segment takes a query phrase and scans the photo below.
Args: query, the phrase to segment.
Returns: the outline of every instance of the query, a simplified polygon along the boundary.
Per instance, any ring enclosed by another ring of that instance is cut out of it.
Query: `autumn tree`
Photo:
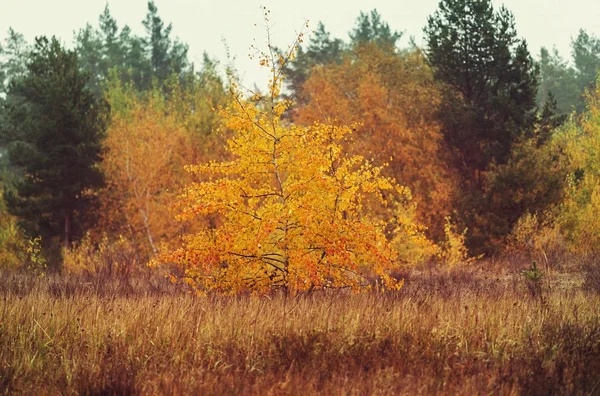
[[[122,237],[134,245],[141,262],[156,254],[164,246],[175,243],[182,232],[191,230],[190,224],[176,222],[171,212],[172,207],[181,188],[192,180],[191,175],[184,171],[184,165],[217,158],[223,151],[214,131],[220,126],[220,117],[212,110],[225,102],[225,87],[216,72],[215,65],[207,56],[204,66],[197,76],[190,75],[183,84],[175,77],[166,82],[163,87],[155,86],[152,90],[140,92],[131,84],[124,84],[114,72],[107,87],[106,94],[111,107],[111,120],[104,146],[102,169],[106,177],[106,187],[100,195],[102,207],[98,231],[92,238],[99,240],[105,234],[112,241]]]
[[[593,90],[586,95],[587,109],[579,120],[573,119],[560,130],[556,137],[566,147],[562,150],[568,159],[565,168],[569,174],[565,188],[564,200],[558,205],[558,212],[556,220],[565,236],[574,250],[581,252],[597,251],[600,241],[600,224],[598,220],[600,213],[600,156],[598,152],[600,145],[600,84],[598,79]]]
[[[111,103],[116,103],[119,99],[127,101],[124,109],[113,111],[105,145],[106,151],[102,167],[107,179],[107,188],[101,196],[103,204],[103,229],[115,234],[121,233],[135,242],[143,256],[158,253],[158,245],[165,235],[172,235],[174,224],[170,221],[169,206],[172,202],[178,183],[185,176],[177,171],[184,167],[188,142],[182,126],[177,123],[173,114],[166,115],[166,105],[163,98],[154,90],[138,99],[136,91],[118,86],[109,89],[108,95]],[[125,96],[117,99],[118,95]]]
[[[37,39],[28,61],[26,76],[11,81],[3,109],[7,121],[1,136],[8,144],[8,153],[11,165],[22,170],[23,176],[17,184],[15,194],[10,191],[6,197],[9,210],[18,216],[28,233],[33,236],[41,235],[46,239],[60,238],[66,248],[84,229],[83,219],[93,198],[91,191],[102,183],[102,178],[97,166],[100,157],[101,141],[104,131],[104,103],[97,101],[87,87],[88,75],[80,71],[76,53],[63,48],[56,38],[48,39],[43,37]]]
[[[444,235],[444,217],[451,215],[455,189],[456,179],[451,168],[437,115],[442,98],[441,92],[420,50],[413,49],[400,52],[389,46],[382,46],[376,43],[363,43],[346,56],[341,65],[332,64],[314,70],[304,87],[303,96],[295,120],[304,125],[310,125],[314,122],[333,123],[339,125],[355,125],[355,131],[349,141],[344,144],[345,149],[373,160],[377,165],[390,164],[383,169],[384,174],[409,187],[417,204],[417,219],[429,227],[429,235],[439,238]]]
[[[262,54],[260,61],[271,68],[272,76],[268,98],[246,99],[233,87],[233,101],[222,110],[226,125],[234,132],[227,142],[227,150],[232,157],[231,161],[218,161],[187,167],[193,174],[210,176],[210,180],[189,185],[180,199],[180,220],[208,215],[217,216],[215,228],[205,228],[186,237],[183,247],[161,260],[179,263],[185,270],[185,280],[200,293],[215,291],[226,293],[249,291],[261,293],[280,288],[291,293],[327,287],[350,287],[357,290],[367,285],[367,276],[377,276],[386,287],[397,288],[402,285],[388,274],[400,264],[386,234],[393,229],[393,222],[374,219],[362,204],[371,197],[398,214],[395,225],[406,234],[418,232],[412,219],[403,217],[408,191],[382,175],[381,170],[360,156],[346,154],[342,147],[343,140],[351,134],[351,127],[315,123],[306,127],[286,123],[280,118],[291,103],[279,99],[282,76],[281,68],[292,52],[285,57],[277,58],[272,54]],[[395,191],[404,199],[395,203],[383,193]]]

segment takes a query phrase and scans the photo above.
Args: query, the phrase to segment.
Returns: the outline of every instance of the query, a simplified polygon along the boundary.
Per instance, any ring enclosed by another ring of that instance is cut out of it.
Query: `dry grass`
[[[124,279],[102,283],[72,278],[33,279],[20,276],[0,276],[0,389],[7,393],[40,394],[484,394],[597,394],[600,390],[600,295],[586,292],[577,281],[569,283],[554,274],[546,285],[543,299],[529,298],[519,277],[508,274],[411,273],[404,289],[395,295],[354,295],[330,292],[297,297],[196,298],[159,281]]]

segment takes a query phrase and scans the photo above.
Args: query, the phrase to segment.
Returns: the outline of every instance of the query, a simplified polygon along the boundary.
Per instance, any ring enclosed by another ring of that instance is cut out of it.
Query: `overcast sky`
[[[438,0],[372,0],[368,1],[348,0],[343,1],[309,0],[155,0],[160,16],[165,22],[173,24],[173,33],[190,46],[189,56],[192,61],[200,63],[204,50],[224,63],[226,59],[223,38],[236,58],[235,64],[247,85],[257,82],[263,86],[264,78],[255,62],[248,59],[249,47],[255,38],[258,44],[264,43],[265,35],[261,26],[262,20],[261,5],[271,10],[271,20],[274,25],[272,33],[275,44],[282,47],[290,43],[306,19],[313,29],[320,20],[334,36],[347,39],[347,35],[360,12],[376,8],[393,29],[405,32],[402,44],[406,44],[408,37],[414,36],[418,44],[422,44],[422,29],[426,23],[427,16],[437,9]],[[576,36],[580,27],[600,37],[600,0],[493,0],[496,6],[503,4],[515,15],[518,33],[527,40],[532,54],[537,55],[541,46],[549,47],[556,45],[564,57],[568,57],[571,38]],[[98,17],[106,5],[106,0],[0,0],[0,38],[4,39],[9,26],[23,34],[30,43],[36,35],[55,35],[68,45],[72,45],[74,32],[89,23],[97,27]],[[127,23],[137,34],[143,33],[142,21],[145,17],[147,0],[113,0],[108,2],[111,12],[121,27]]]

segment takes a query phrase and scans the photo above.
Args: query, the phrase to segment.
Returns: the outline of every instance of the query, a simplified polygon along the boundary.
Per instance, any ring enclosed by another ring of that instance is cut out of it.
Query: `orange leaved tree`
[[[271,68],[272,77],[267,97],[254,96],[246,101],[233,83],[231,104],[221,110],[226,126],[232,131],[226,145],[231,161],[188,166],[187,170],[207,181],[192,183],[179,198],[180,220],[210,215],[217,219],[212,225],[186,237],[181,249],[162,257],[162,262],[178,263],[185,271],[184,280],[200,294],[212,291],[228,294],[244,292],[263,293],[278,289],[293,293],[329,287],[359,290],[370,287],[373,281],[385,288],[400,288],[402,283],[389,274],[402,263],[397,259],[398,253],[389,242],[394,232],[414,233],[415,227],[407,209],[410,192],[381,174],[381,170],[358,155],[346,155],[342,143],[351,133],[351,127],[319,124],[300,126],[287,123],[281,116],[291,103],[279,98],[282,76],[281,69],[292,56],[293,47],[286,58],[260,53],[260,63]],[[367,211],[375,200],[392,212],[388,220],[377,220]],[[394,202],[384,197],[403,197]]]
[[[104,208],[100,223],[102,230],[111,234],[123,234],[137,246],[139,254],[144,258],[154,255],[158,252],[160,244],[174,239],[180,232],[181,224],[175,221],[169,210],[175,200],[178,188],[181,188],[189,177],[183,170],[183,166],[191,160],[190,137],[183,125],[177,118],[177,113],[168,108],[169,104],[158,89],[141,94],[129,87],[124,87],[118,81],[108,88],[108,98],[113,108],[110,127],[107,132],[103,168],[107,181],[107,187],[101,195],[101,201]]]
[[[418,205],[416,215],[418,220],[428,226],[428,234],[440,240],[444,234],[444,219],[452,213],[456,190],[456,177],[450,165],[450,153],[445,146],[439,123],[437,119],[441,101],[441,89],[434,81],[432,72],[421,52],[415,49],[400,52],[392,48],[366,42],[353,49],[340,64],[331,64],[314,68],[302,91],[302,106],[294,112],[294,121],[304,125],[309,125],[316,121],[333,123],[337,125],[357,123],[357,129],[352,141],[344,145],[349,151],[374,159],[375,164],[389,163],[383,173],[410,188]]]

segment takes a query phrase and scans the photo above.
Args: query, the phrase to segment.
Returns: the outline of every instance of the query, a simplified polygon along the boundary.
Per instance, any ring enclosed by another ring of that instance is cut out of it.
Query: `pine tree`
[[[146,32],[146,36],[143,41],[145,47],[148,53],[150,61],[152,74],[159,82],[165,82],[170,75],[174,74],[179,75],[187,69],[187,55],[188,47],[177,40],[172,41],[170,36],[172,29],[172,24],[166,26],[158,14],[158,10],[153,0],[148,2],[148,11],[145,19],[143,22]]]
[[[27,71],[24,77],[11,81],[3,108],[7,123],[2,130],[2,137],[8,144],[8,155],[12,166],[22,169],[23,177],[17,183],[14,193],[8,193],[6,197],[9,210],[19,217],[24,228],[31,236],[41,235],[45,240],[47,248],[52,240],[59,240],[68,248],[71,241],[83,231],[83,219],[92,201],[92,189],[102,183],[102,177],[96,165],[100,159],[102,139],[105,127],[104,118],[105,104],[96,99],[88,87],[89,74],[81,72],[77,54],[73,51],[64,49],[57,39],[37,38],[27,64]]]
[[[10,80],[22,76],[25,72],[26,55],[29,49],[23,35],[9,28],[7,37],[2,45],[0,42],[0,93],[5,93]]]
[[[351,44],[354,46],[369,42],[375,43],[381,46],[388,46],[395,48],[397,42],[402,36],[401,32],[392,31],[388,23],[382,20],[381,16],[375,8],[369,13],[363,13],[362,11],[356,21],[356,26],[350,33]]]
[[[592,35],[588,34],[585,30],[581,29],[576,39],[571,42],[573,61],[575,66],[579,89],[582,94],[586,89],[593,91],[597,74],[600,69],[600,39]],[[578,109],[581,111],[585,110],[585,104]]]
[[[535,125],[537,82],[538,70],[530,55],[525,41],[517,37],[513,15],[504,6],[496,13],[490,0],[442,0],[436,13],[429,17],[425,32],[428,43],[427,54],[430,62],[435,69],[436,77],[457,91],[464,104],[464,115],[458,120],[447,120],[446,137],[460,153],[467,171],[476,174],[485,170],[491,162],[503,163],[509,154],[512,144],[521,136],[530,132]],[[449,118],[457,115],[452,113]]]
[[[548,101],[556,100],[556,111],[558,114],[565,115],[570,113],[574,110],[581,111],[585,106],[582,93],[578,85],[576,71],[561,57],[556,48],[553,48],[552,52],[542,46],[539,57],[540,79],[540,84],[537,97],[538,105],[541,109]]]
[[[340,39],[336,38],[331,38],[330,32],[327,31],[323,23],[319,22],[317,28],[313,33],[305,49],[299,46],[295,60],[284,67],[284,72],[287,77],[287,88],[294,94],[296,99],[300,98],[304,84],[308,79],[312,68],[319,65],[324,65],[341,62],[346,47],[344,42]]]
[[[494,205],[496,195],[503,193],[494,187],[488,172],[507,163],[511,157],[515,145],[536,136],[538,121],[536,102],[539,71],[529,52],[525,41],[518,38],[513,15],[504,6],[495,12],[491,0],[442,0],[439,4],[439,10],[429,17],[428,24],[424,30],[428,42],[427,55],[437,78],[449,87],[445,104],[442,108],[443,132],[447,142],[454,153],[456,164],[462,175],[461,214],[463,225],[469,228],[468,241],[472,251],[481,252],[493,250],[493,241],[511,228],[503,221],[510,216],[517,217],[512,213],[505,213],[503,208],[508,206]],[[519,211],[525,211],[526,207],[519,207]],[[504,184],[505,188],[517,187]]]

